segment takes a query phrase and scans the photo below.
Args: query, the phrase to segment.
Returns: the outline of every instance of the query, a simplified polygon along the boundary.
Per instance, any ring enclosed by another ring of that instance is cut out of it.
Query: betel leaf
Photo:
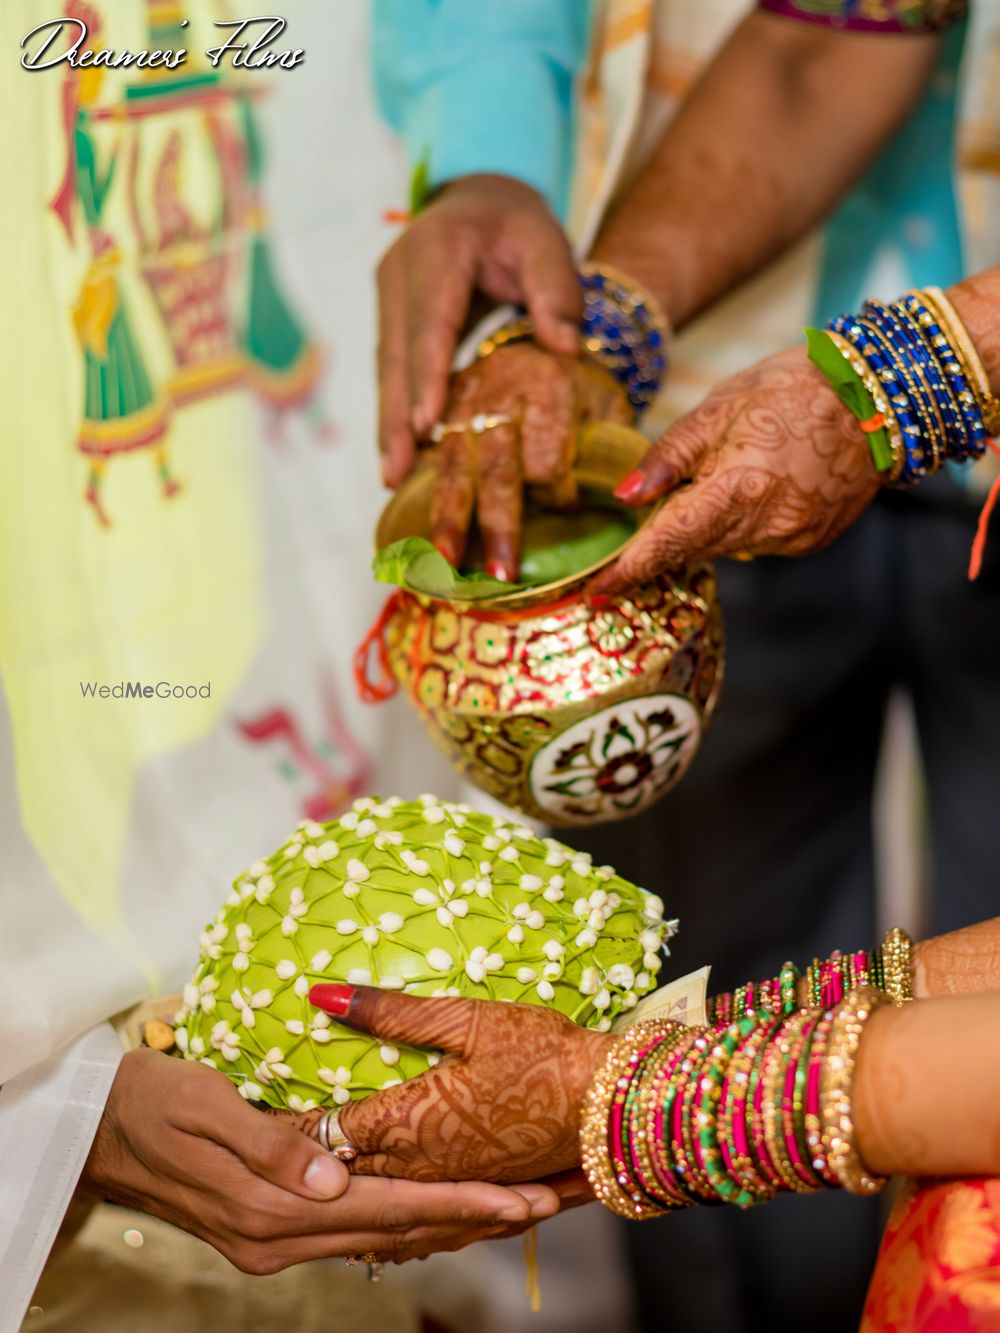
[[[521,585],[500,580],[483,573],[460,574],[426,537],[410,537],[399,540],[376,553],[372,567],[374,576],[377,581],[445,600],[470,601],[495,597],[517,590]]]
[[[823,374],[839,398],[860,422],[867,422],[877,414],[877,408],[863,381],[825,331],[807,327],[805,331],[809,359]],[[893,465],[893,454],[887,431],[883,429],[868,432],[868,439],[876,469],[887,472]]]
[[[430,157],[429,148],[425,147],[421,156],[414,168],[410,179],[409,190],[409,210],[411,219],[416,216],[427,206],[432,193],[430,173]]]

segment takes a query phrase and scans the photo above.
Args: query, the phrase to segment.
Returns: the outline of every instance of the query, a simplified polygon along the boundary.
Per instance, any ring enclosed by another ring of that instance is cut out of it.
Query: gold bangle
[[[517,341],[530,340],[533,336],[533,324],[530,316],[524,315],[517,317],[502,325],[482,340],[476,349],[475,355],[477,360],[483,359],[502,347]]]
[[[627,1126],[631,1150],[645,1180],[650,1187],[657,1186],[666,1197],[661,1202],[666,1212],[688,1206],[692,1202],[685,1197],[671,1180],[661,1180],[657,1172],[653,1155],[655,1137],[654,1130],[655,1112],[666,1073],[671,1069],[676,1059],[676,1051],[680,1044],[690,1039],[691,1030],[679,1023],[674,1032],[667,1034],[657,1046],[641,1073],[640,1085]],[[657,1203],[657,1198],[650,1198],[650,1202]],[[642,1179],[638,1183],[642,1189]]]
[[[966,327],[949,299],[939,287],[927,287],[920,294],[939,316],[939,321],[950,338],[983,419],[983,423],[988,434],[994,438],[1000,435],[1000,400],[993,394],[988,374]]]
[[[857,1195],[871,1195],[881,1191],[887,1180],[868,1171],[857,1150],[853,1113],[853,1087],[857,1056],[864,1027],[874,1009],[890,1001],[888,996],[873,987],[861,987],[851,991],[834,1015],[829,1034],[825,1058],[820,1072],[822,1143],[829,1168],[844,1189]]]
[[[621,1216],[634,1220],[640,1220],[661,1215],[669,1209],[651,1203],[645,1193],[628,1191],[629,1179],[613,1162],[609,1141],[611,1110],[617,1094],[627,1089],[630,1062],[647,1046],[674,1033],[679,1025],[672,1021],[659,1020],[636,1024],[615,1040],[605,1060],[596,1073],[583,1098],[580,1123],[581,1164],[598,1201]]]
[[[889,930],[883,940],[881,948],[884,989],[886,994],[896,1006],[914,1000],[912,958],[912,941],[906,932],[897,927]]]
[[[905,450],[901,432],[890,402],[880,381],[867,364],[844,337],[827,329],[827,335],[863,383],[877,410],[883,417],[893,459],[892,465],[885,477],[887,484],[896,481],[901,474],[905,461]]]

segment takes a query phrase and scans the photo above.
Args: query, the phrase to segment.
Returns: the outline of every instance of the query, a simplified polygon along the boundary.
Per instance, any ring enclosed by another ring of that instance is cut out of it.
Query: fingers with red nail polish
[[[642,497],[647,487],[647,477],[641,469],[635,469],[626,476],[614,490],[614,496],[626,503],[637,503]]]
[[[320,983],[311,987],[308,998],[310,1003],[339,1019],[343,1019],[348,1013],[356,993],[356,987],[343,983]]]

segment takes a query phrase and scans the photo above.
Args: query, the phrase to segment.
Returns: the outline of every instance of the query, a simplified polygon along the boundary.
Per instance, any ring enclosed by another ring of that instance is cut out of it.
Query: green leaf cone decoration
[[[204,1060],[229,1075],[248,1099],[297,1110],[346,1102],[422,1073],[437,1061],[435,1053],[411,1047],[391,1048],[338,1024],[308,1003],[308,990],[316,981],[348,981],[428,995],[450,994],[548,1005],[587,1027],[603,1030],[656,985],[662,944],[673,932],[660,900],[553,839],[541,839],[524,827],[425,795],[418,800],[365,798],[339,820],[323,825],[305,821],[278,851],[240,876],[222,908],[200,938],[201,956],[177,1019],[177,1042],[187,1058]]]

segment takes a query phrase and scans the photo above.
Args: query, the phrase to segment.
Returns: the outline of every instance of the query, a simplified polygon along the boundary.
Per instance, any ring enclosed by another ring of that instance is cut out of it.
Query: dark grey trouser
[[[676,976],[711,961],[713,990],[774,973],[786,957],[801,963],[836,948],[869,947],[873,939],[872,790],[886,702],[892,688],[905,688],[913,699],[929,791],[933,889],[930,928],[936,934],[1000,912],[996,822],[1000,808],[1000,521],[977,585],[967,584],[965,573],[975,520],[974,508],[940,490],[933,501],[887,494],[830,550],[800,561],[770,559],[719,567],[729,646],[727,678],[715,724],[690,772],[677,789],[639,819],[570,839],[664,898],[668,914],[681,920],[668,971]],[[856,1327],[877,1243],[878,1205],[832,1194],[821,1198],[787,1198],[744,1214],[732,1208],[699,1210],[627,1228],[644,1329],[715,1333],[846,1330]]]

